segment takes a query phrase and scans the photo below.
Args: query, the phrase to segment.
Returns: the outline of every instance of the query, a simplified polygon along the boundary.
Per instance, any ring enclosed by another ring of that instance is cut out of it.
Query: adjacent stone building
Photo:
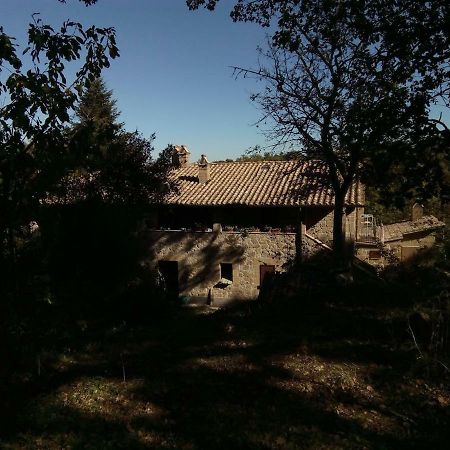
[[[435,244],[437,235],[443,231],[445,223],[430,215],[423,216],[423,206],[415,204],[412,209],[411,220],[404,221],[387,225],[379,224],[372,227],[368,235],[363,228],[358,242],[356,254],[360,259],[364,260],[377,267],[384,267],[394,262],[407,262],[412,259],[421,250],[429,248]]]

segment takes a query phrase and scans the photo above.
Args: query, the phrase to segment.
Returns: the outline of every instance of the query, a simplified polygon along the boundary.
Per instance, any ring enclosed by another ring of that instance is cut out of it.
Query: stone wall
[[[362,216],[364,213],[364,207],[355,207],[353,208],[347,208],[346,215],[346,220],[345,229],[347,238],[357,241],[358,239],[361,226],[362,222]]]
[[[332,207],[326,208],[310,208],[305,211],[305,218],[306,231],[307,233],[325,243],[329,243],[332,242],[333,218],[333,211]]]
[[[215,231],[147,230],[148,247],[152,253],[149,258],[149,264],[156,268],[158,261],[176,261],[178,265],[179,295],[206,298],[210,292],[216,304],[221,304],[230,299],[249,299],[258,297],[260,281],[260,266],[267,265],[274,266],[276,272],[282,272],[295,260],[297,253],[301,252],[303,261],[320,252],[329,252],[325,245],[332,243],[333,215],[332,207],[318,207],[305,210],[305,224],[298,227],[300,233],[284,232],[243,232]],[[224,285],[219,283],[221,278],[220,263],[232,263],[232,284]],[[350,224],[351,234],[355,233],[358,212],[354,207],[347,211],[346,221]],[[309,239],[305,234],[311,235]]]
[[[329,245],[333,242],[333,220],[334,216],[332,207],[328,208],[321,208],[311,209],[306,212],[306,229],[307,233],[325,243]],[[361,220],[361,216],[365,210],[361,207],[350,207],[346,209],[345,218],[345,227],[346,237],[353,240],[356,238],[358,231],[358,227]]]
[[[296,254],[296,234],[279,232],[200,232],[178,231],[148,231],[148,246],[152,253],[150,262],[154,267],[161,260],[178,262],[178,272],[180,295],[201,297],[206,298],[210,289],[215,303],[220,304],[229,299],[249,299],[258,297],[260,280],[260,265],[274,265],[277,272],[285,271],[287,266],[294,261]],[[220,263],[232,263],[233,281],[230,286],[220,286]]]
[[[328,254],[332,251],[331,247],[325,244],[318,239],[308,233],[303,235],[301,249],[302,247],[302,260],[304,261],[319,254],[323,253]]]

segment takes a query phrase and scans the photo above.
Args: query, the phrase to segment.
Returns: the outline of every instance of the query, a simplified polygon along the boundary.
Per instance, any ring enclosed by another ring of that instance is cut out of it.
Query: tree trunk
[[[337,263],[343,263],[345,258],[345,237],[343,227],[344,210],[345,200],[345,192],[336,191],[335,196],[334,216],[333,225],[333,250],[335,258]]]

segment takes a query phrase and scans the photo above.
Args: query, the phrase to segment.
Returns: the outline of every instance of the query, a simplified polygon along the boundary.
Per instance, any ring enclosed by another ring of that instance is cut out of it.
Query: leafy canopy
[[[157,159],[153,158],[153,135],[147,139],[138,132],[127,132],[118,120],[120,114],[111,90],[108,90],[102,78],[97,78],[82,92],[79,103],[75,108],[76,118],[69,132],[69,148],[72,159],[73,172],[66,187],[66,193],[72,201],[87,199],[110,203],[126,203],[133,204],[141,202],[146,203],[151,199],[157,198],[164,193],[162,187],[166,180],[167,173],[170,168],[168,152],[164,152]]]
[[[39,206],[39,201],[45,193],[61,175],[65,162],[64,128],[83,88],[100,76],[102,70],[110,65],[110,60],[119,56],[114,28],[84,27],[78,22],[66,21],[58,28],[45,24],[38,14],[34,14],[28,29],[28,46],[22,50],[11,36],[0,26],[0,180],[0,238],[8,228],[17,226],[30,218]],[[67,79],[66,65],[79,61],[79,66],[73,78]],[[88,6],[96,1],[81,0]]]
[[[79,103],[75,107],[76,117],[69,134],[71,142],[72,153],[78,160],[74,161],[87,169],[87,170],[100,168],[111,144],[116,138],[118,133],[122,131],[123,124],[116,121],[120,114],[116,106],[116,100],[112,98],[112,91],[108,90],[102,78],[97,78],[86,88],[82,92]]]

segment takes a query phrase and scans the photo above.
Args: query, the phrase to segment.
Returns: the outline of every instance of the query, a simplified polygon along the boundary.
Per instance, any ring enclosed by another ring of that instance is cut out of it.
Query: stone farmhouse
[[[170,176],[178,189],[167,195],[165,201],[150,214],[146,227],[149,247],[153,253],[151,259],[165,278],[168,286],[181,296],[214,299],[214,304],[220,304],[230,299],[256,298],[265,276],[272,272],[283,272],[296,260],[308,257],[318,250],[328,249],[332,239],[333,209],[333,194],[326,181],[326,171],[320,162],[279,161],[227,162],[210,163],[204,154],[199,163],[189,164],[189,150],[184,146],[173,146],[173,161],[175,168]],[[358,240],[360,219],[364,212],[364,186],[357,181],[350,189],[346,199],[344,226],[347,237],[352,240]]]
[[[323,164],[318,162],[277,161],[227,162],[210,163],[204,154],[198,163],[189,163],[190,152],[185,146],[173,146],[173,166],[171,181],[177,188],[168,194],[163,202],[153,208],[146,224],[147,245],[151,252],[150,262],[163,276],[169,289],[176,295],[213,301],[217,306],[233,299],[256,299],[266,274],[284,272],[294,262],[307,259],[319,251],[331,251],[333,220],[333,193],[327,181],[327,172]],[[373,216],[364,214],[365,192],[363,183],[355,182],[346,196],[343,226],[347,240],[355,242],[355,260],[376,267],[382,267],[390,263],[392,257],[398,261],[407,261],[419,250],[434,245],[436,232],[442,230],[445,224],[432,216],[423,216],[423,208],[416,204],[413,208],[412,220],[384,226],[375,222]]]
[[[172,170],[167,184],[175,188],[158,194],[156,199],[149,199],[141,229],[137,233],[142,240],[146,263],[150,271],[159,271],[172,295],[204,300],[211,299],[217,305],[236,299],[253,299],[258,297],[262,283],[268,274],[285,272],[292,264],[308,259],[319,251],[330,252],[332,240],[334,195],[328,183],[327,170],[322,163],[315,161],[304,162],[294,161],[210,162],[204,154],[198,163],[189,163],[190,151],[184,146],[172,146]],[[363,267],[381,268],[395,261],[406,261],[414,256],[419,250],[433,245],[437,234],[446,225],[433,216],[424,216],[421,205],[414,205],[411,220],[384,226],[376,222],[374,217],[365,213],[365,186],[358,181],[352,185],[346,197],[343,222],[346,239],[355,244],[355,262]],[[49,218],[54,214],[78,214],[79,208],[72,211],[74,204],[85,205],[87,217],[92,204],[86,201],[96,179],[95,174],[64,179],[64,196],[50,196],[42,202],[49,207]],[[109,203],[107,207],[125,211],[122,206]]]

